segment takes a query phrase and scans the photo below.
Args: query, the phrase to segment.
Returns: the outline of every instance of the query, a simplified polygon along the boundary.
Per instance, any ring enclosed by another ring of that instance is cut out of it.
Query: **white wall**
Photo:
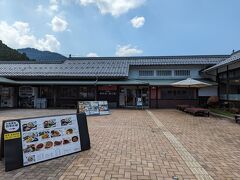
[[[218,96],[218,90],[217,86],[209,86],[211,87],[201,88],[199,90],[199,96]]]
[[[197,78],[195,79],[201,78],[199,74],[199,71],[203,69],[205,67],[202,65],[168,65],[165,65],[161,66],[130,66],[129,75],[129,79],[183,79],[186,77],[171,76],[173,77],[161,77],[157,76],[145,77],[139,77],[139,70],[159,70],[163,69],[176,70],[181,69],[186,70],[190,70],[190,74],[191,78]]]

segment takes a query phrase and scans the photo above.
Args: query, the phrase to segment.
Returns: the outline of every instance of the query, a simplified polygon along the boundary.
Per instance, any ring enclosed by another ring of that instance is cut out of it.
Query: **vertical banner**
[[[23,119],[19,120],[11,120],[3,122],[3,147],[5,162],[5,170],[8,171],[44,161],[52,159],[74,153],[89,149],[90,147],[90,140],[88,130],[86,115],[83,112],[82,114],[66,115],[44,117]]]

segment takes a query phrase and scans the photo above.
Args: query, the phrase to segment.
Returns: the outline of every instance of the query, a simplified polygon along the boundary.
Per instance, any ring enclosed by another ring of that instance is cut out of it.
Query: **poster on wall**
[[[90,142],[86,118],[86,115],[82,113],[83,114],[77,114],[54,116],[34,118],[15,120],[3,121],[2,132],[2,138],[3,142],[1,146],[1,157],[5,156],[5,170],[7,171],[20,168],[26,166],[63,156],[74,153],[89,149],[90,147]]]
[[[79,102],[78,103],[78,111],[81,113],[85,113],[87,115],[108,115],[110,114],[108,106],[108,102],[106,101],[81,101]]]

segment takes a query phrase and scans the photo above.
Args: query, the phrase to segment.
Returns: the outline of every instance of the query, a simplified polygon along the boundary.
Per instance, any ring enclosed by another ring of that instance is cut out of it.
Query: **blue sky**
[[[230,54],[233,49],[240,50],[240,15],[239,10],[240,4],[240,0],[41,0],[0,0],[0,39],[9,46],[14,48],[33,47],[43,50],[47,50],[56,51],[66,55],[70,54],[80,56],[119,56],[142,55],[178,55],[201,54]]]

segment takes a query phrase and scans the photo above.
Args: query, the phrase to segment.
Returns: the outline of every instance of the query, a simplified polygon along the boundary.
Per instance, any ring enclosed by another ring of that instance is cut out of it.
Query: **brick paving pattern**
[[[181,157],[189,168],[193,173],[195,175],[197,179],[202,180],[202,179],[209,180],[213,180],[212,178],[206,171],[186,149],[178,139],[168,130],[154,114],[149,110],[147,110],[147,113],[150,115],[157,125],[161,130],[165,136],[170,142]]]
[[[173,175],[181,179],[197,179],[179,153],[164,134],[162,130],[145,110],[113,110],[111,115],[98,117],[88,117],[88,122],[92,147],[91,150],[45,162],[9,172],[4,172],[3,162],[0,162],[0,179],[172,179]],[[151,110],[153,113],[163,125],[184,147],[214,179],[240,179],[240,126],[229,121],[215,118],[195,117],[173,110]],[[44,115],[74,113],[75,110],[5,110],[0,112],[0,121],[6,119],[12,119],[22,117],[30,117]]]
[[[221,118],[217,118],[197,117],[192,116],[179,111],[171,110],[154,110],[152,111],[163,124],[183,145],[201,165],[213,178],[218,180],[221,179],[240,179],[240,125],[233,121]]]

